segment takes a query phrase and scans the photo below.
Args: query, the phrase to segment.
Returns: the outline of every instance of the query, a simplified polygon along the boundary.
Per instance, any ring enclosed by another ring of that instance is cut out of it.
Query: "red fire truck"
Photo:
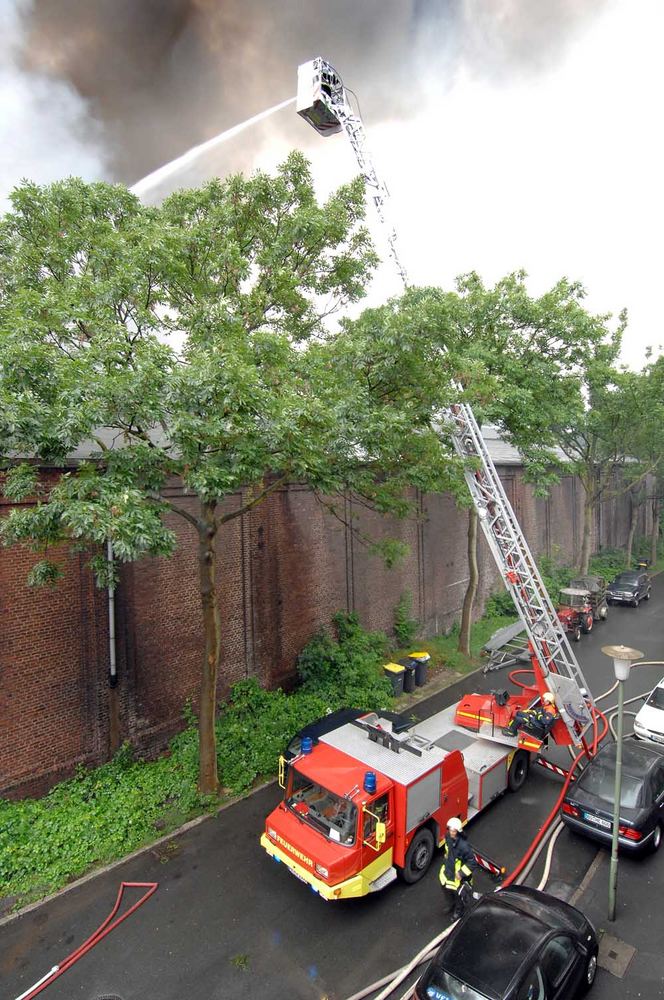
[[[523,730],[514,738],[501,732],[516,711],[529,706],[540,697],[536,688],[518,694],[467,695],[462,701],[403,732],[394,732],[393,723],[372,712],[320,736],[316,744],[305,738],[299,755],[279,778],[285,792],[281,802],[268,817],[261,843],[267,853],[326,900],[358,897],[384,888],[399,875],[406,883],[415,883],[427,872],[436,846],[442,844],[448,818],[456,815],[466,822],[507,789],[518,790],[527,777],[532,753],[540,749],[541,741]],[[561,742],[568,742],[565,725],[559,721],[554,728]]]

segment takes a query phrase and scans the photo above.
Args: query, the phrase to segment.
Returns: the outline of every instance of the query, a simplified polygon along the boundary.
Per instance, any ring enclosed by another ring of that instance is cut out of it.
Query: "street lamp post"
[[[643,658],[643,652],[621,645],[602,647],[602,652],[612,658],[616,678],[618,682],[618,715],[614,796],[612,838],[609,881],[609,900],[608,921],[615,921],[616,907],[618,864],[618,846],[620,818],[622,767],[623,720],[624,698],[624,682],[628,679],[632,663]]]

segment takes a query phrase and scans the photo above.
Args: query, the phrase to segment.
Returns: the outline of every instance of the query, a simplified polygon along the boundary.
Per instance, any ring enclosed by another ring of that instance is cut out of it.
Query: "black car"
[[[615,577],[608,586],[606,594],[608,603],[628,603],[637,608],[641,600],[650,600],[651,584],[648,574],[642,571],[622,571]]]
[[[631,737],[623,741],[623,756],[621,789],[619,847],[622,851],[637,854],[658,850],[661,844],[664,821],[664,750]],[[612,840],[616,755],[616,743],[611,743],[603,748],[587,766],[577,781],[570,786],[562,804],[561,818],[570,829],[609,846]]]
[[[291,739],[283,755],[287,764],[300,753],[302,740],[305,736],[311,738],[314,745],[318,742],[321,736],[325,735],[347,723],[354,721],[363,716],[369,714],[366,709],[348,708],[342,708],[328,714],[305,726],[296,734]],[[413,726],[413,721],[399,714],[381,710],[380,717],[392,722],[394,733],[402,732]]]
[[[446,940],[416,986],[415,995],[419,1000],[570,1000],[587,992],[595,979],[598,945],[594,927],[578,909],[548,894],[523,886],[514,886],[485,896],[460,921]]]

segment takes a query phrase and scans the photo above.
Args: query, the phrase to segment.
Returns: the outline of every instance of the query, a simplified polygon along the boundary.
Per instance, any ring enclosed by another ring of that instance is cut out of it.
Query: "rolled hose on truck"
[[[548,847],[543,875],[537,888],[542,891],[548,882],[555,844],[564,827],[561,821],[554,825],[554,821],[575,770],[586,755],[585,749],[573,758],[564,784],[553,808],[519,863],[496,891],[515,883],[519,884],[527,878],[548,842]],[[363,1000],[382,990],[373,1000],[386,1000],[418,966],[431,959],[442,942],[451,933],[456,921],[431,941],[405,966],[383,977],[376,982],[347,998],[347,1000]],[[611,727],[606,715],[615,711],[615,705],[603,712],[595,710],[593,714],[593,725],[594,731],[590,759],[596,754],[599,745]],[[511,671],[508,678],[519,687],[530,687],[512,675],[533,672],[527,668]],[[631,668],[664,665],[664,661],[653,660],[636,662]],[[599,702],[613,693],[618,685],[618,680],[594,700]],[[408,1000],[413,994],[413,988],[409,987],[399,1000]],[[640,700],[645,695],[639,695],[628,700],[626,704]],[[602,730],[599,730],[598,719],[602,719]],[[571,756],[574,752],[569,748]]]

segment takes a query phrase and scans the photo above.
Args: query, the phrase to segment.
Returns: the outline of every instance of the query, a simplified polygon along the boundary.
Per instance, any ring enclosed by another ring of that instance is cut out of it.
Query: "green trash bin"
[[[422,686],[427,683],[428,675],[428,663],[431,657],[426,651],[418,652],[409,653],[409,659],[415,663],[415,682],[417,686]]]
[[[393,693],[394,697],[397,697],[403,693],[404,689],[404,683],[405,669],[403,665],[390,662],[384,665],[384,673],[389,679],[392,685]]]

